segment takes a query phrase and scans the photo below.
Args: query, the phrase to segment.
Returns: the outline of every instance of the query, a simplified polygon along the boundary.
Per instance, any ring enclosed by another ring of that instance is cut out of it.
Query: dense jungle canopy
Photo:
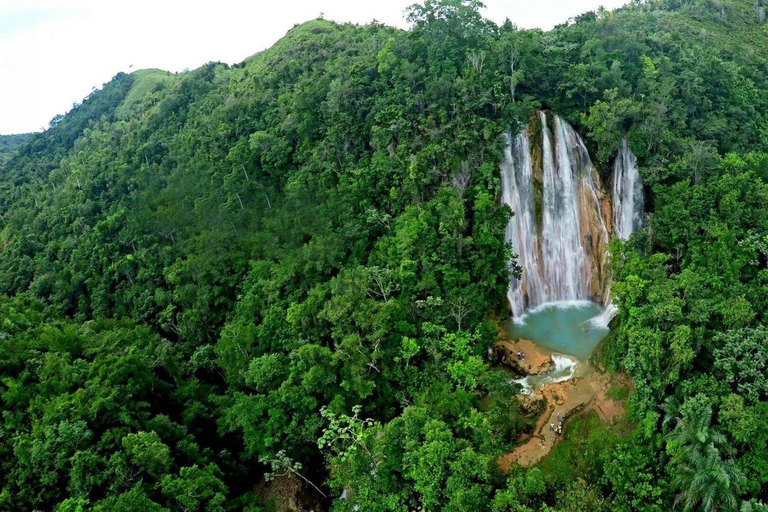
[[[0,510],[209,511],[275,509],[276,484],[300,486],[299,507],[344,510],[670,510],[763,510],[768,493],[768,21],[764,0],[636,0],[620,10],[588,12],[546,33],[484,20],[477,0],[429,0],[408,10],[409,31],[379,25],[343,25],[320,19],[295,26],[279,43],[235,66],[213,63],[183,74],[150,69],[117,76],[37,135],[0,139]],[[499,201],[499,169],[508,133],[516,133],[540,108],[555,111],[578,128],[604,177],[625,134],[638,160],[648,199],[645,228],[626,242],[612,242],[612,290],[620,314],[593,360],[608,372],[626,372],[634,383],[624,424],[618,431],[587,418],[548,463],[502,475],[495,462],[535,420],[517,404],[518,388],[487,357],[507,308],[508,275],[519,271],[503,233],[513,212]]]

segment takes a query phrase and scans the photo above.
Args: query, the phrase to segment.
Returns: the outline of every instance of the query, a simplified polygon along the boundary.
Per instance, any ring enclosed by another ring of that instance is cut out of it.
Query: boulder
[[[521,339],[514,342],[504,341],[498,342],[495,348],[495,354],[498,361],[507,366],[517,373],[523,375],[537,375],[551,370],[554,366],[550,352],[545,350],[528,340]],[[518,357],[517,352],[521,352],[525,356],[522,358]]]

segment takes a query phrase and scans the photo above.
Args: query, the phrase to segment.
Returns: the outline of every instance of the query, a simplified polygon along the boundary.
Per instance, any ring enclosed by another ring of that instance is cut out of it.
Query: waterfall
[[[626,240],[635,232],[642,228],[644,205],[644,194],[637,164],[637,159],[629,148],[626,136],[622,141],[621,147],[614,163],[613,172],[612,208],[613,212],[613,235],[618,239]],[[610,301],[610,290],[608,290],[605,303],[609,322],[618,311]]]
[[[624,240],[628,239],[630,235],[642,227],[644,202],[643,189],[638,170],[636,157],[629,148],[627,141],[624,137],[620,151],[615,161],[613,171],[613,192],[614,236]]]
[[[581,139],[572,127],[558,116],[539,112],[537,125],[532,126],[514,138],[508,137],[509,144],[501,167],[502,199],[515,213],[506,230],[506,240],[511,242],[523,272],[521,279],[510,278],[509,299],[513,315],[519,318],[529,309],[552,301],[601,300],[608,284],[605,275],[606,247],[609,237],[606,220],[610,204],[605,200],[598,174]]]
[[[586,297],[588,275],[585,263],[586,257],[580,236],[578,211],[579,211],[577,182],[581,176],[575,175],[577,166],[572,154],[574,140],[565,128],[559,117],[555,117],[556,136],[556,147],[554,152],[552,146],[552,135],[547,124],[545,114],[541,111],[543,164],[542,237],[542,250],[544,262],[544,280],[550,287],[550,293],[558,300],[574,300]]]
[[[642,228],[644,205],[644,195],[636,158],[629,148],[626,136],[622,141],[622,145],[614,163],[613,170],[612,208],[613,214],[613,235],[625,241],[636,231]],[[610,294],[610,286],[607,286],[603,302],[604,306],[603,313],[594,319],[593,324],[599,327],[607,327],[612,319],[618,314],[618,309],[612,302]]]
[[[520,280],[512,279],[508,292],[509,301],[516,316],[522,313],[526,308],[523,290],[535,305],[545,301],[547,291],[544,282],[539,261],[538,232],[535,211],[533,170],[528,132],[524,131],[512,140],[508,135],[508,145],[502,167],[501,180],[503,201],[511,207],[515,213],[506,230],[505,237],[506,241],[511,241],[518,256],[518,263],[523,269],[523,274]]]

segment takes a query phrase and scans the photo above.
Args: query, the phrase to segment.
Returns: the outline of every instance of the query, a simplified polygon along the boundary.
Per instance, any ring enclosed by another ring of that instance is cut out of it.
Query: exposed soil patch
[[[306,489],[300,480],[295,476],[291,474],[285,475],[278,475],[273,480],[268,482],[264,480],[260,481],[254,488],[254,492],[262,501],[272,504],[276,512],[310,512],[319,511],[323,509],[315,495]]]

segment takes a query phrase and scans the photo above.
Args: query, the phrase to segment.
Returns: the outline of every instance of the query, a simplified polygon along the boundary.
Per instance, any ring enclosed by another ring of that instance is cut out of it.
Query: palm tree
[[[724,460],[723,454],[727,455],[730,448],[724,436],[710,426],[712,413],[711,407],[707,406],[694,414],[689,422],[677,417],[677,427],[668,436],[668,442],[678,444],[678,450],[672,458],[672,463],[676,466],[672,485],[680,491],[675,499],[675,506],[682,504],[685,511],[696,509],[705,511],[728,510],[735,510],[738,504],[737,495],[746,479],[730,459]]]

